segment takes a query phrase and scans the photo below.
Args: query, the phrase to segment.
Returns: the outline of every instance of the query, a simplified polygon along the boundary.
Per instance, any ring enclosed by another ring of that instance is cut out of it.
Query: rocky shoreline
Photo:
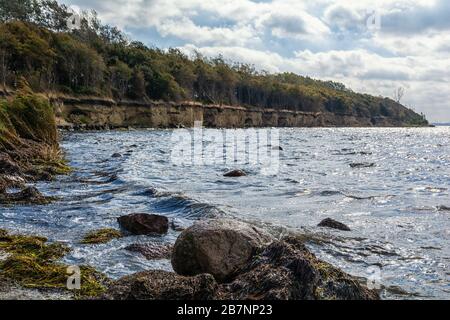
[[[89,266],[81,266],[81,290],[71,291],[67,289],[68,267],[60,260],[72,250],[67,245],[59,243],[49,243],[46,238],[38,236],[18,235],[0,228],[0,299],[202,299],[249,299],[253,300],[270,299],[292,300],[301,299],[379,299],[378,293],[367,288],[355,278],[316,258],[305,246],[301,238],[290,237],[279,240],[247,223],[224,219],[199,221],[189,228],[181,232],[174,246],[157,247],[137,245],[129,246],[127,250],[140,253],[149,259],[171,259],[174,273],[150,270],[112,281]],[[0,115],[0,206],[27,204],[45,205],[56,199],[42,195],[32,184],[42,180],[51,181],[55,176],[70,172],[59,149],[57,129],[53,108],[45,97],[33,94],[24,83],[21,94],[1,102]],[[118,223],[122,230],[106,229],[94,231],[86,235],[81,243],[87,245],[102,243],[132,234],[152,236],[165,234],[172,225],[166,217],[140,213],[119,218]]]
[[[251,225],[233,220],[222,219],[201,221],[181,233],[176,242],[172,255],[172,265],[176,273],[161,271],[147,271],[128,276],[113,282],[101,299],[126,300],[167,299],[206,300],[217,299],[222,300],[376,300],[380,298],[377,291],[368,289],[355,278],[316,258],[305,246],[301,239],[289,236],[279,241]]]
[[[81,266],[81,290],[70,291],[66,289],[67,266],[57,261],[71,250],[67,247],[58,243],[46,244],[47,240],[41,237],[13,235],[4,230],[0,230],[0,279],[3,288],[0,292],[0,298],[16,299],[24,296],[30,299],[85,299],[108,300],[379,300],[379,292],[369,289],[358,279],[349,275],[327,263],[316,258],[306,247],[301,237],[288,236],[280,240],[249,224],[227,219],[212,219],[198,222],[180,234],[173,248],[166,248],[164,259],[170,256],[174,272],[158,270],[149,270],[126,276],[116,281],[112,281],[88,266]]]

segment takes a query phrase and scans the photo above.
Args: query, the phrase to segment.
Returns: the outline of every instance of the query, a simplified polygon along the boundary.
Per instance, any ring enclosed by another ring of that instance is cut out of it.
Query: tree
[[[119,60],[114,63],[114,65],[109,68],[110,72],[112,85],[115,92],[118,98],[123,99],[128,91],[128,87],[132,74],[132,70],[128,66],[128,65]]]
[[[27,21],[31,21],[37,9],[39,4],[36,0],[0,0],[0,22],[5,22],[13,20]]]
[[[406,90],[402,87],[397,88],[394,92],[394,93],[393,97],[395,102],[400,103],[400,102],[404,95],[405,91]]]
[[[129,91],[129,96],[134,99],[138,99],[142,100],[146,95],[146,88],[145,77],[143,71],[137,68],[135,68],[132,75],[131,80]]]

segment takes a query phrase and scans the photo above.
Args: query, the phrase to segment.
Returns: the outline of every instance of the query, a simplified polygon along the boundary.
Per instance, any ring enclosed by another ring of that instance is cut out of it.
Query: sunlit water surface
[[[48,206],[21,206],[0,208],[0,226],[14,231],[44,235],[53,241],[64,241],[74,249],[65,261],[74,264],[90,264],[114,278],[148,269],[172,270],[169,260],[151,261],[124,248],[131,243],[174,243],[179,233],[172,230],[164,237],[127,237],[102,245],[90,246],[80,245],[79,241],[86,232],[103,227],[119,228],[115,219],[122,215],[139,212],[165,215],[180,225],[189,226],[196,220],[220,216],[235,218],[253,223],[279,236],[292,232],[306,235],[309,247],[321,258],[356,276],[371,279],[382,286],[384,298],[450,298],[449,269],[450,245],[450,127],[416,129],[357,129],[353,128],[325,129],[280,129],[279,173],[275,175],[264,175],[258,166],[251,164],[224,164],[219,161],[214,165],[180,165],[171,160],[174,130],[151,130],[116,132],[63,133],[62,146],[75,172],[69,176],[61,177],[55,182],[38,184],[44,194],[57,196],[60,200]],[[318,228],[317,224],[328,216],[351,226],[351,233]],[[223,173],[234,168],[245,169],[249,175],[241,178],[224,178]],[[351,163],[374,163],[370,168],[351,168]],[[115,152],[123,154],[120,158],[110,157]],[[206,133],[218,133],[207,129]]]

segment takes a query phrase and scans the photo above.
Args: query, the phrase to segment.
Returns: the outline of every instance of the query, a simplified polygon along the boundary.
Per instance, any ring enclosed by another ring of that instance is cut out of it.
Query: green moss
[[[113,229],[99,229],[101,230],[96,230],[88,233],[81,242],[83,244],[97,244],[106,243],[112,240],[113,239],[120,238],[123,236],[121,232],[117,230]]]
[[[0,229],[0,250],[9,253],[8,257],[0,263],[0,277],[16,281],[20,285],[27,288],[68,290],[67,285],[68,275],[68,266],[57,261],[64,257],[71,250],[63,244],[57,243],[47,244],[47,239],[42,237],[34,236],[9,235],[7,231]],[[96,297],[105,291],[105,287],[109,280],[105,276],[89,266],[81,266],[81,289],[73,291],[74,297],[80,299]]]

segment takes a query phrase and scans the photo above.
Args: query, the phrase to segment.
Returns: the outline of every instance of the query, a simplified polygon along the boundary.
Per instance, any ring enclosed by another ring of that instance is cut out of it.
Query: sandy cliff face
[[[342,126],[360,127],[383,126],[401,126],[405,124],[386,117],[372,118],[358,117],[347,115],[338,115],[331,113],[321,113],[299,112],[284,110],[254,109],[230,106],[206,105],[190,102],[175,103],[161,102],[140,103],[136,102],[115,102],[111,100],[87,99],[63,99],[59,98],[52,101],[56,112],[57,122],[60,127],[96,129],[129,127],[140,128],[164,128],[193,127],[195,121],[202,121],[205,127],[220,128],[267,127],[325,127]]]

